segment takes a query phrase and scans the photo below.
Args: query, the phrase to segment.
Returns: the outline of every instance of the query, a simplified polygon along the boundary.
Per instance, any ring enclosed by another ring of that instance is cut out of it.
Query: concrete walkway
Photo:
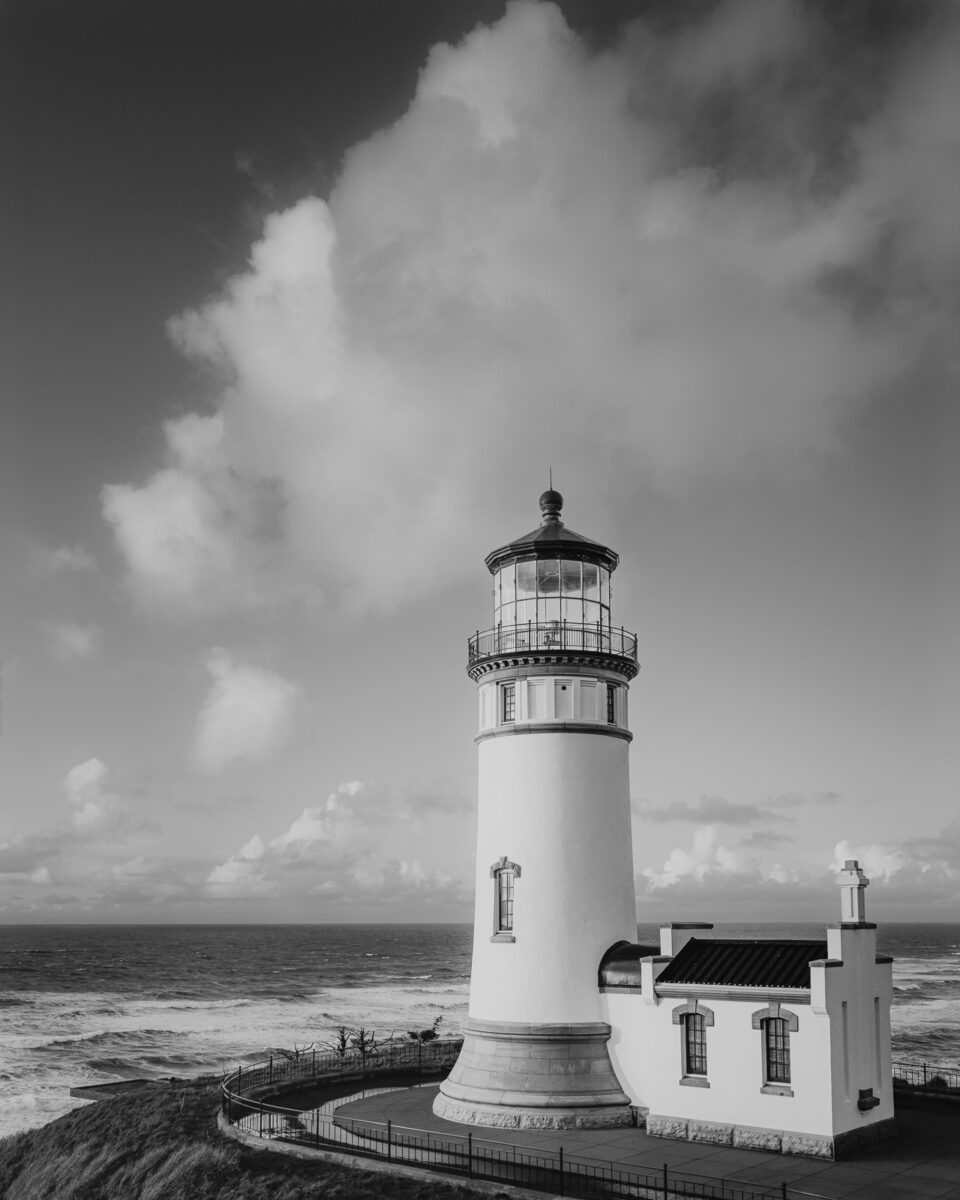
[[[960,1113],[906,1110],[897,1110],[898,1138],[837,1163],[652,1137],[638,1129],[545,1131],[473,1130],[475,1139],[553,1151],[562,1146],[565,1155],[618,1163],[641,1170],[660,1171],[666,1163],[670,1170],[776,1187],[785,1182],[792,1200],[804,1200],[806,1196],[860,1200],[908,1200],[931,1197],[960,1200]],[[400,1127],[429,1130],[441,1135],[466,1135],[471,1128],[435,1117],[431,1108],[436,1086],[396,1090],[342,1105],[336,1116],[384,1123],[389,1120],[399,1132]]]

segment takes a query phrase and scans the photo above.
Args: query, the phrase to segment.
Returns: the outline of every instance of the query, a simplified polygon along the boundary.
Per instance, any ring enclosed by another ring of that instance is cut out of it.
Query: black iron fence
[[[351,1099],[394,1090],[390,1087],[362,1087],[362,1081],[389,1075],[444,1074],[453,1066],[463,1039],[453,1038],[422,1042],[389,1042],[371,1049],[349,1047],[342,1052],[307,1051],[268,1059],[225,1075],[222,1084],[222,1110],[228,1122],[257,1137],[416,1165],[473,1179],[512,1184],[586,1200],[649,1200],[679,1197],[703,1200],[785,1200],[813,1195],[781,1185],[765,1186],[729,1178],[715,1179],[671,1168],[666,1163],[659,1169],[633,1167],[577,1155],[502,1142],[470,1132],[459,1135],[398,1126],[392,1123],[335,1116],[337,1107],[345,1102],[345,1096],[307,1109],[281,1106],[270,1099],[271,1089],[299,1084],[318,1089],[356,1079],[360,1085]],[[927,1064],[894,1062],[894,1082],[900,1087],[960,1094],[960,1070]]]
[[[892,1066],[894,1083],[903,1087],[924,1091],[940,1092],[945,1094],[960,1093],[960,1068],[951,1068],[923,1063],[894,1062]]]
[[[582,624],[563,621],[551,621],[499,626],[473,635],[468,641],[468,664],[499,654],[532,650],[547,651],[574,651],[597,652],[637,660],[637,636],[621,627],[612,627],[596,624]]]
[[[273,1056],[259,1063],[245,1067],[241,1066],[224,1076],[221,1089],[225,1100],[230,1097],[242,1098],[260,1089],[300,1082],[306,1085],[331,1079],[363,1078],[383,1072],[445,1072],[451,1069],[462,1045],[463,1038],[439,1038],[429,1041],[389,1041],[367,1048],[350,1046],[340,1050],[319,1051],[315,1048]]]
[[[292,1057],[278,1057],[234,1071],[222,1080],[222,1109],[227,1121],[258,1137],[424,1167],[473,1179],[510,1184],[586,1200],[640,1200],[679,1197],[706,1200],[785,1200],[788,1194],[785,1184],[774,1186],[700,1176],[663,1165],[658,1169],[635,1167],[548,1150],[502,1142],[470,1132],[459,1135],[398,1126],[392,1123],[335,1116],[335,1109],[346,1101],[344,1097],[304,1110],[272,1103],[268,1093],[275,1086],[303,1083],[304,1088],[353,1079],[362,1080],[382,1074],[448,1071],[462,1043],[460,1039],[441,1039],[426,1043],[389,1043],[365,1053],[351,1048],[343,1054],[317,1054],[312,1051]],[[373,1087],[352,1094],[356,1098],[394,1089]]]

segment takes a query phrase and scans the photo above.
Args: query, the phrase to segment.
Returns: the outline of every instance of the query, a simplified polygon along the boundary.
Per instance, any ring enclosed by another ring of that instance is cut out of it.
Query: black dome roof
[[[597,563],[612,571],[616,569],[620,558],[614,551],[566,527],[560,518],[564,497],[558,492],[550,488],[541,495],[539,502],[543,518],[538,528],[492,551],[484,561],[492,574],[508,561],[524,558],[558,558],[577,559]]]

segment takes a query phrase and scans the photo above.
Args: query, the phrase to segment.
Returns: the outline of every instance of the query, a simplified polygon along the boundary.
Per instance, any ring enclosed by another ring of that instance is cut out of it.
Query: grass
[[[7,1200],[308,1200],[322,1196],[327,1200],[462,1200],[477,1195],[476,1191],[441,1179],[421,1180],[345,1167],[320,1160],[304,1162],[268,1151],[247,1148],[220,1135],[215,1121],[219,1107],[219,1083],[213,1079],[167,1084],[93,1103],[73,1111],[45,1126],[0,1140],[0,1195]]]

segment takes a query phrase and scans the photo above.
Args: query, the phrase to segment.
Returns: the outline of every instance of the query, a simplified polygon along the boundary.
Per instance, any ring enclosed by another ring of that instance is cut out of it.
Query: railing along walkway
[[[443,1073],[451,1067],[462,1043],[461,1039],[440,1039],[426,1044],[388,1044],[371,1053],[307,1054],[294,1059],[278,1058],[237,1070],[224,1078],[222,1086],[223,1114],[229,1122],[256,1136],[321,1149],[330,1149],[444,1171],[473,1179],[512,1184],[586,1200],[648,1200],[681,1197],[702,1200],[780,1200],[788,1195],[785,1186],[770,1187],[729,1179],[709,1178],[667,1167],[651,1170],[574,1155],[501,1142],[474,1134],[444,1134],[381,1122],[334,1116],[337,1109],[351,1100],[397,1089],[379,1086],[348,1097],[330,1100],[308,1110],[287,1108],[247,1094],[302,1082],[304,1088],[389,1073],[422,1072]]]
[[[265,1102],[262,1093],[274,1087],[301,1084],[306,1088],[390,1074],[443,1073],[452,1066],[462,1043],[461,1039],[439,1039],[428,1043],[389,1043],[366,1054],[352,1049],[342,1054],[310,1054],[268,1060],[225,1076],[222,1086],[223,1114],[229,1122],[258,1137],[425,1167],[474,1179],[513,1184],[586,1200],[666,1200],[671,1197],[710,1200],[796,1200],[816,1195],[781,1183],[774,1187],[731,1178],[710,1178],[663,1165],[662,1169],[636,1168],[623,1164],[503,1142],[473,1133],[451,1134],[335,1115],[349,1101],[397,1090],[397,1085],[374,1087],[303,1110]],[[960,1070],[900,1062],[893,1064],[895,1080],[900,1086],[960,1094]]]

